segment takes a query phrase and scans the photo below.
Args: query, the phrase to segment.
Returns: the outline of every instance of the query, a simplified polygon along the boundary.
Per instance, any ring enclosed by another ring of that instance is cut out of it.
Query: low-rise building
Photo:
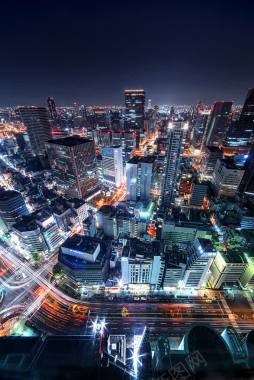
[[[77,292],[81,292],[83,287],[102,286],[107,278],[103,267],[102,260],[104,255],[102,249],[100,240],[92,237],[79,235],[74,235],[68,238],[60,247],[58,261],[60,266],[73,290]]]

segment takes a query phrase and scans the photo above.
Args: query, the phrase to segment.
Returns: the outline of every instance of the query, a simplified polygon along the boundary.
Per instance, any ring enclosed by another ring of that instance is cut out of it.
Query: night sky
[[[211,103],[217,100],[231,100],[242,103],[249,87],[254,87],[254,2],[250,0],[233,1],[227,0],[214,1],[168,0],[105,1],[47,0],[1,1],[0,38],[0,105],[43,104],[47,96],[54,96],[57,105],[71,104],[75,101],[85,105],[100,104],[123,104],[123,89],[130,87],[143,87],[154,104],[190,104],[200,100]]]

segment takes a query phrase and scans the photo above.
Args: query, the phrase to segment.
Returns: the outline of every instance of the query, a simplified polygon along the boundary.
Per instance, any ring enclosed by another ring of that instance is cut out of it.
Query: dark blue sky
[[[244,0],[238,2],[226,0],[203,1],[179,0],[175,1],[167,0],[86,1],[68,0],[11,0],[1,2],[0,41],[0,105],[25,104],[43,104],[48,95],[54,95],[57,105],[70,104],[77,101],[83,104],[121,104],[123,100],[123,89],[129,87],[143,87],[154,104],[170,103],[193,103],[200,99],[209,102],[221,99],[242,102],[249,87],[254,87],[254,5],[252,1]]]

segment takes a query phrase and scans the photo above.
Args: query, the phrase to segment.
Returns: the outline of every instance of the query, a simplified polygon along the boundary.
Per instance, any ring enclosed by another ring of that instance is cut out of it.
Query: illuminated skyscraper
[[[95,148],[94,141],[76,136],[62,138],[55,140],[51,140],[46,143],[47,150],[50,164],[59,189],[63,193],[68,197],[77,197],[81,198],[90,195],[98,189],[98,181]]]
[[[188,127],[188,123],[178,122],[168,122],[168,133],[167,150],[165,160],[165,175],[161,198],[161,210],[166,212],[170,207],[174,201],[180,169],[180,165],[182,153],[184,146],[185,139]]]
[[[151,188],[154,169],[155,158],[151,156],[145,157],[139,157],[135,156],[127,162],[126,167],[126,185],[127,199],[133,201],[141,200],[144,201],[149,201]]]
[[[206,146],[218,146],[222,145],[224,139],[226,134],[229,123],[229,117],[231,110],[232,106],[232,102],[227,102],[221,101],[214,104],[207,130]]]
[[[248,156],[246,160],[245,166],[245,170],[239,189],[240,192],[245,193],[243,192],[254,194],[254,145],[252,145],[251,149]]]
[[[122,186],[123,180],[123,165],[122,152],[122,148],[119,144],[119,146],[106,147],[102,148],[101,152],[102,158],[102,164],[103,180],[110,185],[117,188]]]
[[[251,131],[253,135],[254,129],[254,88],[253,88],[248,91],[246,99],[240,116],[239,123],[241,130],[246,132]]]
[[[55,102],[53,97],[48,97],[47,101],[48,107],[48,108],[50,115],[51,119],[54,120],[57,118],[57,114]]]
[[[225,145],[228,146],[247,146],[250,144],[254,134],[254,89],[250,89],[247,94],[247,95],[239,120],[233,123],[229,130],[227,134]]]
[[[136,129],[143,130],[144,128],[144,120],[145,98],[145,92],[144,90],[140,90],[134,89],[136,90],[125,90],[125,106],[126,120],[126,124],[128,129]]]
[[[32,106],[30,107],[20,107],[19,110],[21,116],[24,123],[27,128],[27,131],[31,145],[33,151],[35,155],[45,155],[45,142],[51,138],[51,129],[48,116],[48,110],[44,107],[36,107]]]

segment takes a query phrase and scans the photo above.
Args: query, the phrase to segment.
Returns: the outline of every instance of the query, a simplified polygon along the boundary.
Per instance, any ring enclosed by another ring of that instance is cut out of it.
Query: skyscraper
[[[249,193],[254,194],[254,145],[252,145],[248,156],[246,160],[245,166],[245,170],[241,183],[239,187],[239,191],[243,193],[245,192]]]
[[[21,217],[29,214],[24,200],[22,196],[19,192],[11,190],[5,190],[1,189],[0,192],[0,216],[7,228],[8,229],[10,229],[12,225],[18,221]]]
[[[174,200],[176,192],[178,176],[179,176],[181,157],[184,146],[185,139],[188,127],[188,123],[178,122],[168,122],[168,133],[167,150],[165,160],[165,175],[161,198],[161,210],[166,212],[170,207]]]
[[[122,186],[123,180],[123,163],[122,152],[122,148],[119,144],[119,146],[104,147],[101,151],[102,159],[102,164],[103,180],[110,185],[117,188]]]
[[[19,110],[21,116],[24,123],[27,128],[27,131],[31,145],[33,151],[35,155],[45,155],[45,142],[51,138],[51,129],[49,121],[47,109],[44,107],[36,107],[32,106],[30,107],[20,107]]]
[[[134,89],[132,90],[125,90],[125,106],[126,122],[127,128],[132,129],[144,130],[144,120],[145,98],[145,91],[141,89],[141,90]]]
[[[229,116],[231,111],[232,105],[232,101],[221,101],[214,104],[207,130],[206,146],[218,146],[222,145],[224,139],[226,134],[227,128],[229,124]]]
[[[149,200],[152,182],[154,168],[155,158],[151,156],[145,157],[139,157],[135,156],[127,162],[126,167],[126,184],[127,200],[137,201],[138,200],[145,201]]]
[[[73,136],[55,140],[51,140],[46,143],[46,148],[48,153],[49,161],[59,189],[63,193],[68,197],[78,197],[80,198],[85,197],[92,193],[98,189],[97,167],[96,162],[95,146],[94,141],[77,136]]]
[[[54,120],[57,118],[57,114],[55,102],[53,97],[48,97],[47,101],[48,107],[48,108],[50,115],[51,119]]]
[[[254,88],[253,88],[248,91],[242,111],[240,116],[239,123],[241,130],[246,132],[251,131],[253,135],[254,129]]]
[[[230,128],[227,134],[225,145],[228,146],[236,146],[240,147],[243,146],[247,146],[250,144],[254,134],[254,89],[250,89],[247,94],[247,95],[239,120],[234,122]]]

